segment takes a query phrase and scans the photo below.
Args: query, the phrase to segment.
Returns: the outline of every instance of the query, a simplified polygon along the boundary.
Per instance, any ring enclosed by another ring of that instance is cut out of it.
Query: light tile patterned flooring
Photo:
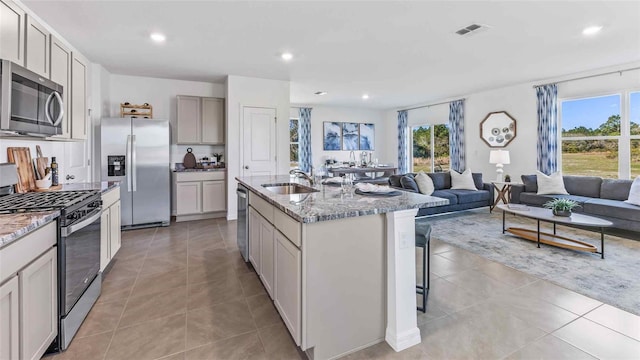
[[[236,223],[221,219],[174,224],[168,228],[148,229],[123,232],[123,245],[110,272],[106,273],[102,294],[67,351],[52,359],[162,359],[173,360],[196,359],[300,359],[305,357],[296,348],[255,273],[242,261],[236,246]],[[348,359],[539,359],[626,359],[640,358],[640,318],[594,300],[436,240],[432,240],[431,285],[426,314],[418,313],[418,321],[423,340],[421,344],[396,354],[385,342],[350,355]]]

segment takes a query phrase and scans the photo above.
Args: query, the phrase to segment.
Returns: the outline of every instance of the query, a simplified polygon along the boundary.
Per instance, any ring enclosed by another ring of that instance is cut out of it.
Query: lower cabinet
[[[58,324],[57,319],[57,253],[56,248],[53,248],[18,273],[21,300],[20,309],[20,332],[21,336],[20,359],[33,360],[39,359],[57,335]]]
[[[103,211],[101,217],[101,244],[100,269],[103,272],[113,258],[114,258],[121,246],[121,205],[119,188],[116,188],[102,195],[103,205]]]
[[[261,266],[260,259],[261,253],[260,230],[260,226],[262,217],[258,213],[253,207],[249,207],[249,259],[257,273],[260,274],[261,272]]]
[[[208,172],[204,171],[202,172],[174,172],[173,203],[173,213],[176,217],[176,221],[187,221],[226,216],[226,190],[225,173],[221,171]]]
[[[301,335],[301,251],[290,241],[283,235],[279,231],[275,231],[275,256],[274,260],[275,268],[275,280],[274,303],[297,345],[300,345]]]
[[[273,225],[260,216],[260,235],[261,263],[261,268],[260,277],[269,295],[273,299],[274,297],[273,293],[274,291],[275,278],[274,274],[275,270],[274,257],[274,229]]]
[[[18,276],[14,275],[12,278],[0,286],[0,335],[0,359],[18,359],[19,357],[19,294],[19,283]]]

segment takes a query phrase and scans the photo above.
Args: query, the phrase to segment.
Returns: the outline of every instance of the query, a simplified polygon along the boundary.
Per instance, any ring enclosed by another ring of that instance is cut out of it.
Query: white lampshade
[[[510,164],[510,158],[509,151],[503,150],[491,150],[490,153],[490,164]]]

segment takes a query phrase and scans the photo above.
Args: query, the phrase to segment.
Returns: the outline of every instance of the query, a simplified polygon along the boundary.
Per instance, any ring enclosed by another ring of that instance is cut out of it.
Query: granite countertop
[[[61,190],[52,190],[55,191],[71,191],[94,190],[98,190],[104,193],[116,187],[120,186],[120,181],[102,181],[100,182],[77,183],[63,184]]]
[[[226,168],[206,168],[208,169],[202,168],[187,169],[181,168],[183,169],[174,169],[173,172],[211,172],[222,171],[226,171]]]
[[[261,186],[265,184],[288,183],[298,183],[302,185],[308,185],[308,181],[297,178],[292,178],[288,175],[271,176],[236,177],[237,181],[244,185],[250,190],[298,221],[305,223],[309,223],[376,214],[418,208],[448,205],[450,201],[446,199],[409,192],[401,191],[401,195],[392,197],[370,196],[354,194],[343,194],[340,186],[323,185],[318,184],[314,187],[320,192],[290,195],[283,195],[274,193]]]
[[[0,215],[0,248],[1,248],[48,223],[55,220],[59,215],[59,211],[53,211],[34,212],[22,213],[4,214]]]

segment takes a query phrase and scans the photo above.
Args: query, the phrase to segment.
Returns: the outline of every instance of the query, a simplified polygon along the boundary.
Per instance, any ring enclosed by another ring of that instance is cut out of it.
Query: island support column
[[[386,213],[387,241],[387,324],[385,338],[386,342],[397,352],[408,348],[421,342],[420,331],[417,326],[416,303],[415,239],[415,219],[418,209],[411,209]]]

